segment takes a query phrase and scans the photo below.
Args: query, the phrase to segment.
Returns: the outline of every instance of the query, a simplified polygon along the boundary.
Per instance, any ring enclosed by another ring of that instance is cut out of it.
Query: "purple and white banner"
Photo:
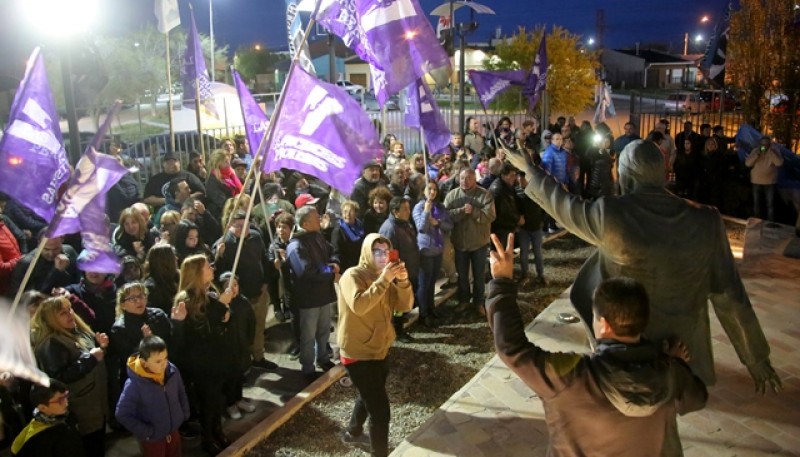
[[[420,80],[418,80],[407,88],[407,102],[405,114],[405,122],[408,127],[423,129],[426,144],[431,155],[438,153],[450,145],[451,133],[427,84]]]
[[[469,77],[484,109],[487,109],[493,100],[502,93],[514,86],[525,86],[528,72],[524,70],[498,71],[488,71],[468,70]]]
[[[377,133],[371,121],[354,99],[343,90],[332,84],[322,82],[294,63],[283,93],[284,105],[279,117],[273,120],[276,124],[271,146],[262,169],[266,172],[287,168],[314,175],[343,193],[349,195],[365,164],[380,157],[383,151],[377,137]]]
[[[289,52],[292,58],[296,55],[297,48],[301,46],[304,40],[305,31],[302,26],[302,21],[297,9],[298,5],[296,0],[286,0],[286,14],[287,32]],[[302,67],[310,73],[315,71],[311,58],[308,46],[304,46],[299,55],[299,60]],[[251,143],[251,148],[258,146],[253,146]]]
[[[215,103],[213,93],[211,89],[210,82],[194,17],[193,12],[190,12],[191,16],[190,28],[187,37],[187,45],[184,56],[184,60],[181,74],[183,87],[183,94],[184,106],[194,109],[199,109],[208,115],[218,119],[219,115]],[[199,100],[197,92],[195,87],[199,87]]]
[[[251,154],[254,158],[267,131],[269,120],[267,116],[257,103],[248,89],[242,80],[238,71],[233,70],[233,75],[242,110],[246,134]]]
[[[543,31],[543,34],[539,49],[524,89],[523,94],[529,99],[529,112],[534,110],[542,93],[546,87],[548,64],[546,46],[546,31]]]
[[[52,220],[54,215],[60,187],[69,179],[70,169],[64,146],[55,104],[39,47],[30,56],[24,77],[16,93],[10,112],[8,125],[0,142],[0,190],[31,210],[48,222]]]
[[[109,221],[106,212],[106,194],[128,171],[116,158],[96,151],[96,145],[107,131],[114,116],[120,105],[119,101],[110,112],[76,167],[75,172],[66,191],[59,201],[55,216],[47,231],[47,237],[51,238],[73,233],[81,233],[84,249],[88,255],[82,256],[77,266],[83,271],[119,274],[121,270],[121,265],[111,246]]]
[[[172,29],[180,24],[180,18],[177,0],[155,0],[154,12],[158,22],[157,27],[160,33],[167,33]]]
[[[416,0],[322,0],[316,18],[325,28],[338,36],[363,59],[370,64],[372,84],[377,101],[383,106],[390,96],[396,94],[432,70],[450,65],[449,57],[440,44],[428,19]]]

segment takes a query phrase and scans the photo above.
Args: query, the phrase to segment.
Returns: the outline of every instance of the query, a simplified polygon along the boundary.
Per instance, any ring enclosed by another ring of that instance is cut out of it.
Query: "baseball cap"
[[[235,158],[231,161],[231,165],[234,169],[235,168],[239,166],[243,166],[246,167],[246,162],[243,160],[239,158]]]
[[[295,200],[295,207],[299,209],[300,208],[307,205],[312,205],[318,203],[319,199],[310,194],[300,194]]]
[[[162,161],[174,160],[178,160],[178,158],[176,154],[172,151],[167,151],[162,157]]]

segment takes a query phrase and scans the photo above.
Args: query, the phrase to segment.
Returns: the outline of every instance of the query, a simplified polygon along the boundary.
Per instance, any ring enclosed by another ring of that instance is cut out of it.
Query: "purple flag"
[[[356,101],[343,90],[332,84],[322,82],[294,63],[282,96],[285,97],[283,109],[276,121],[274,138],[264,163],[264,172],[287,168],[314,175],[345,194],[351,194],[355,180],[360,176],[364,164],[382,155],[382,147],[378,141],[375,127]]]
[[[406,125],[413,128],[422,128],[424,133],[426,143],[431,154],[436,154],[448,146],[451,138],[450,131],[427,84],[420,80],[418,80],[407,88],[407,102],[405,116]]]
[[[331,32],[337,35],[363,59],[370,64],[372,84],[377,101],[383,106],[390,96],[397,93],[432,70],[450,65],[449,57],[440,44],[430,23],[416,0],[322,0],[316,20]]]
[[[474,87],[481,103],[485,110],[495,98],[513,86],[524,86],[527,79],[527,71],[523,70],[503,71],[485,71],[469,70],[468,73]]]
[[[255,157],[262,140],[267,131],[269,123],[268,118],[253,97],[241,78],[240,73],[233,69],[234,79],[242,110],[246,133],[250,149],[250,154]]]
[[[16,93],[10,112],[8,125],[0,142],[0,190],[30,209],[48,222],[53,218],[60,188],[69,178],[70,170],[65,150],[54,101],[39,48],[36,48],[30,56],[24,77]]]
[[[182,78],[184,106],[195,109],[199,108],[205,113],[218,119],[219,117],[212,92],[199,37],[197,31],[193,10],[191,13],[190,31],[187,35],[187,45],[184,56],[184,61],[181,74]],[[196,92],[196,83],[199,88],[199,101]]]
[[[546,86],[547,73],[548,67],[546,44],[546,34],[543,30],[543,34],[539,49],[525,86],[523,93],[529,100],[529,112],[534,110],[542,93]]]
[[[109,127],[115,113],[120,106],[119,101],[110,112],[102,126],[78,163],[74,174],[65,193],[59,201],[55,217],[49,227],[47,236],[51,238],[80,231],[85,251],[78,263],[79,268],[84,271],[119,274],[122,267],[111,246],[109,221],[105,211],[106,194],[128,171],[116,158],[96,151],[95,145],[105,134]]]

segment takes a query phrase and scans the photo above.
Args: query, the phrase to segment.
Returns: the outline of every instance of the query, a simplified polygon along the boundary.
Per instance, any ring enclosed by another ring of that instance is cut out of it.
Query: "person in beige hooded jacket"
[[[389,401],[385,386],[388,370],[387,354],[396,337],[391,318],[394,312],[407,312],[411,310],[414,302],[413,291],[404,262],[399,261],[389,262],[389,253],[392,248],[391,242],[380,234],[372,233],[367,236],[362,245],[359,264],[346,270],[340,278],[338,301],[339,319],[337,336],[342,362],[358,393],[349,424],[341,436],[344,442],[370,448],[373,456],[384,457],[388,455],[388,433],[390,416]],[[369,416],[370,434],[363,433],[363,424]]]

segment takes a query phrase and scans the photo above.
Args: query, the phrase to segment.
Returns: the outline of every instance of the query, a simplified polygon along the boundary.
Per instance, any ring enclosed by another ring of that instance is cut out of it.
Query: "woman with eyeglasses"
[[[194,384],[202,431],[202,448],[211,455],[216,455],[230,444],[222,429],[222,420],[224,396],[223,392],[228,392],[238,378],[236,358],[232,356],[235,350],[229,327],[231,317],[230,304],[233,298],[233,291],[228,287],[222,294],[217,294],[213,284],[214,270],[205,255],[194,255],[185,259],[181,265],[179,291],[174,300],[176,309],[185,306],[186,316],[183,326],[183,361],[181,365],[182,373],[187,381]]]
[[[117,382],[112,383],[112,388],[121,389],[127,377],[126,363],[129,357],[138,351],[140,341],[145,337],[155,335],[163,339],[171,350],[173,331],[173,321],[182,322],[186,316],[185,307],[176,307],[169,318],[163,310],[146,306],[148,302],[148,291],[143,283],[129,283],[122,286],[117,293],[116,320],[111,328],[109,335],[108,364],[109,375]],[[118,389],[111,398],[116,399],[120,393]]]
[[[99,457],[105,455],[105,426],[108,407],[105,355],[105,351],[109,343],[108,336],[103,333],[96,333],[78,316],[72,310],[70,302],[67,298],[61,296],[47,299],[39,307],[31,323],[34,351],[39,367],[48,375],[65,383],[71,393],[70,397],[69,412],[76,418],[86,453],[90,457]]]

